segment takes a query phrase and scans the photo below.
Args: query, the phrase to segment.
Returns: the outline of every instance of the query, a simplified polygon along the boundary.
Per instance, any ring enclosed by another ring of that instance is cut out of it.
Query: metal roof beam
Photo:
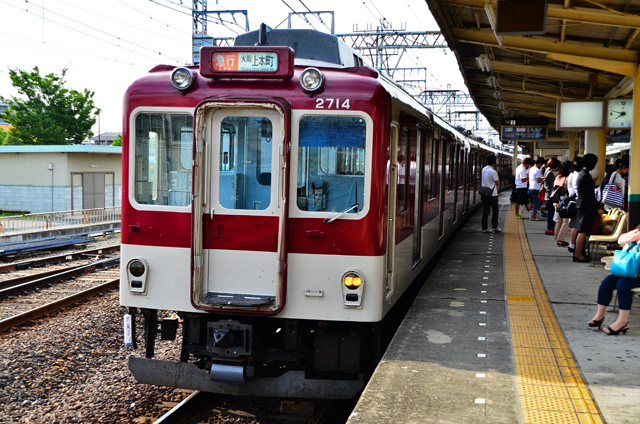
[[[592,43],[576,42],[558,42],[552,39],[545,39],[541,37],[531,37],[503,36],[503,46],[499,45],[492,31],[482,31],[454,28],[450,30],[455,39],[461,42],[507,48],[513,48],[528,51],[545,53],[549,52],[567,54],[573,54],[579,51],[583,56],[604,59],[627,62],[636,63],[637,59],[637,51],[617,49],[610,47],[604,47],[600,45]]]
[[[608,26],[621,27],[636,28],[640,27],[640,16],[613,11],[595,7],[594,8],[576,7],[566,8],[562,5],[554,4],[548,4],[547,9],[547,18],[549,18]],[[439,0],[440,3],[464,7],[484,9],[486,0]],[[498,2],[494,0],[490,2],[494,5]]]
[[[603,71],[631,77],[635,77],[637,70],[637,66],[633,63],[617,61],[602,59],[598,59],[574,55],[570,55],[557,53],[547,53],[547,58],[550,59],[599,70]]]
[[[492,71],[503,74],[522,75],[539,78],[548,79],[556,81],[563,81],[576,82],[588,84],[595,81],[598,84],[613,85],[617,84],[618,80],[601,75],[589,72],[573,70],[569,70],[551,67],[525,65],[502,61],[492,60],[490,64]],[[479,69],[477,63],[470,61],[465,61],[465,66]]]

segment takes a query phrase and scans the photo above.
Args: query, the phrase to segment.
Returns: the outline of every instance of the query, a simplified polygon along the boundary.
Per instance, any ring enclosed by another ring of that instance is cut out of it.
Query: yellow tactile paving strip
[[[505,257],[506,290],[509,321],[515,360],[516,375],[524,424],[563,424],[604,423],[574,361],[551,307],[528,245],[522,220],[516,219],[513,213],[507,215],[504,245]]]

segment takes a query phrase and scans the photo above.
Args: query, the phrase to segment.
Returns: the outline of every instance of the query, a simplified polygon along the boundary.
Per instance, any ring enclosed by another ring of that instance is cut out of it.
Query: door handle
[[[214,207],[211,207],[209,214],[210,216],[210,220],[213,220],[214,212]]]

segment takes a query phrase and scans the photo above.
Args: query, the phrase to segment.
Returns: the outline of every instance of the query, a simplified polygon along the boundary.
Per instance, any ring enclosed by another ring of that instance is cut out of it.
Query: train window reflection
[[[193,117],[189,114],[153,113],[142,113],[136,116],[135,127],[135,181],[134,192],[135,200],[141,204],[169,206],[188,206],[191,202],[192,174],[192,149]]]
[[[366,124],[364,119],[358,117],[313,115],[302,117],[299,126],[299,142],[297,188],[297,204],[299,209],[307,211],[325,211],[340,212],[358,203],[358,206],[349,213],[355,213],[364,208],[364,191],[366,148]]]
[[[264,210],[271,205],[272,151],[272,122],[266,117],[251,117],[229,116],[222,120],[220,130],[220,174],[218,191],[220,205],[227,209]]]

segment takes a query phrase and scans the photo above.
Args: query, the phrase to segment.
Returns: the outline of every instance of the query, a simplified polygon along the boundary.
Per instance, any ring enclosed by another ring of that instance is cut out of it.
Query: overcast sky
[[[37,65],[42,74],[60,73],[63,68],[68,68],[66,79],[68,88],[80,91],[87,89],[95,92],[94,102],[102,110],[99,124],[94,125],[94,132],[120,132],[122,128],[122,97],[128,85],[159,63],[179,65],[191,64],[191,37],[192,31],[191,0],[102,0],[98,1],[64,0],[0,0],[0,15],[2,22],[0,29],[0,96],[9,97],[17,95],[8,76],[9,67],[28,71]],[[250,31],[257,29],[262,21],[273,28],[286,28],[288,15],[291,11],[335,11],[335,29],[337,33],[347,33],[376,27],[384,17],[389,27],[411,31],[439,31],[424,0],[219,0],[208,0],[208,11],[248,10]],[[429,89],[447,89],[448,84],[454,89],[466,89],[459,74],[454,55],[444,49],[433,49],[420,53],[414,49],[407,49],[401,63],[401,67],[427,67]],[[209,17],[208,34],[214,37],[230,37],[244,32],[244,17],[235,14],[238,25],[233,23],[232,14],[224,13],[224,25],[214,16]],[[322,15],[322,22],[310,15],[307,22],[299,18],[294,18],[292,28],[315,28],[329,33],[330,15]]]

